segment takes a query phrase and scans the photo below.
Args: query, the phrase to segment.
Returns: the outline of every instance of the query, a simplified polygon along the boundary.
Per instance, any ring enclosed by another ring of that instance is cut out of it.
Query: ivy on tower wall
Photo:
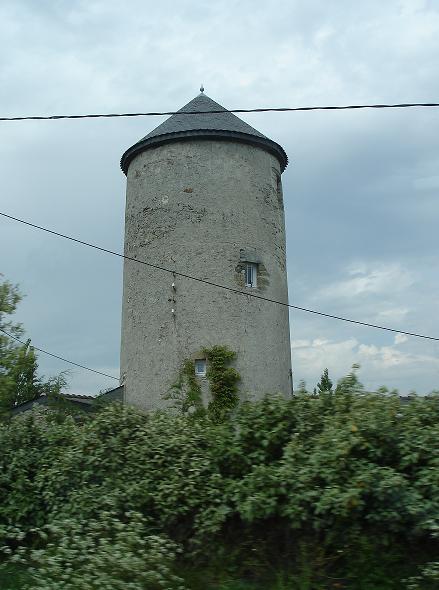
[[[200,415],[205,414],[214,422],[221,422],[239,403],[238,390],[238,383],[241,378],[239,372],[229,365],[236,357],[236,353],[225,346],[217,345],[210,348],[202,348],[202,354],[206,357],[208,365],[206,375],[209,385],[209,390],[211,397],[206,409],[203,404],[201,383],[195,374],[195,361],[187,358],[183,363],[176,382],[172,385],[170,393],[166,397],[173,400],[180,411],[184,414]]]

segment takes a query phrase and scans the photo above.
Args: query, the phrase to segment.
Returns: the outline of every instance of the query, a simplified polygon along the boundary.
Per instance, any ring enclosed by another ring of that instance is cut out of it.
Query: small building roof
[[[119,386],[96,396],[77,394],[60,393],[59,397],[71,403],[73,406],[81,408],[87,411],[92,410],[94,402],[98,399],[104,402],[123,402],[123,386]],[[13,408],[11,412],[12,416],[26,412],[39,405],[46,406],[50,405],[50,398],[44,394],[33,400],[21,403]]]
[[[264,135],[201,92],[201,93],[138,142],[125,151],[121,159],[121,168],[126,175],[130,164],[136,155],[148,149],[171,142],[193,139],[208,139],[231,140],[252,144],[268,151],[277,157],[280,163],[282,172],[286,167],[288,163],[288,157],[281,146]],[[213,113],[209,111],[218,111]]]

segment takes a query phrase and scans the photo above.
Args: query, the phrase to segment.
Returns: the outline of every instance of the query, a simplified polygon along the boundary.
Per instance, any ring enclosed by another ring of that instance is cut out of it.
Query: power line
[[[309,313],[355,324],[406,335],[435,341],[439,341],[439,338],[431,336],[390,328],[385,326],[377,325],[361,321],[334,315],[302,307],[265,297],[252,293],[243,291],[184,273],[140,260],[96,245],[49,229],[12,216],[0,211],[0,215],[7,218],[51,234],[95,249],[118,257],[123,259],[128,260],[175,275],[229,291],[248,297],[258,299],[290,308]]]
[[[48,120],[77,119],[113,118],[122,117],[170,116],[175,114],[182,115],[218,114],[227,113],[251,113],[274,112],[287,112],[306,111],[329,110],[368,109],[410,108],[413,107],[439,107],[439,103],[399,103],[395,104],[366,104],[335,106],[318,106],[263,108],[243,109],[211,110],[191,112],[192,111],[165,111],[159,112],[155,111],[147,112],[121,113],[90,114],[80,115],[61,115],[39,116],[30,116],[0,117],[0,121]]]
[[[35,346],[31,345],[34,349],[40,352],[78,367],[100,375],[108,377],[115,380],[120,381],[117,377],[112,376],[88,367],[77,363],[42,349]],[[28,344],[18,338],[14,336],[6,331],[0,327],[0,331],[10,338],[17,341],[24,345]]]

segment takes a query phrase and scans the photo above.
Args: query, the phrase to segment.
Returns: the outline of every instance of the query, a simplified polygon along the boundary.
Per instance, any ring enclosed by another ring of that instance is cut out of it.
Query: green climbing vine
[[[195,415],[205,414],[205,412],[202,400],[201,386],[195,375],[195,365],[194,361],[190,359],[186,359],[183,363],[176,382],[171,387],[170,391],[165,398],[173,400],[180,411],[184,414],[191,413]]]
[[[203,348],[202,353],[206,358],[208,363],[206,376],[209,383],[211,398],[207,408],[207,416],[214,422],[221,422],[237,405],[239,400],[238,393],[238,383],[240,379],[240,374],[235,368],[228,366],[236,357],[236,353],[225,346],[217,345],[210,348]],[[166,399],[172,399],[183,414],[191,413],[192,415],[199,416],[206,414],[202,399],[201,385],[195,374],[195,361],[187,358],[183,363],[176,382],[172,387]]]
[[[211,394],[212,398],[208,405],[207,411],[208,415],[213,421],[218,422],[222,421],[237,405],[239,400],[238,393],[238,383],[240,380],[240,375],[237,370],[229,365],[236,357],[236,353],[225,346],[218,345],[211,348],[204,348],[203,352],[206,356],[208,362],[206,375],[209,382]]]

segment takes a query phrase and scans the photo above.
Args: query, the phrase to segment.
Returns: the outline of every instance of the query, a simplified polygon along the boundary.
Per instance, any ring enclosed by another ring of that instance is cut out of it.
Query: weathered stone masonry
[[[285,236],[281,173],[287,161],[282,148],[227,111],[217,115],[202,114],[204,110],[223,109],[203,94],[181,109],[196,111],[197,115],[175,115],[124,154],[121,164],[127,174],[127,190],[125,232],[125,253],[130,256],[224,285],[284,302],[288,300],[285,254]],[[241,295],[125,260],[122,327],[121,370],[125,385],[125,402],[147,409],[164,407],[167,403],[162,396],[174,381],[185,358],[198,358],[202,349],[222,344],[237,352],[236,366],[242,377],[241,390],[243,399],[257,398],[267,393],[281,392],[287,396],[291,390],[288,308]],[[244,272],[246,262],[257,264],[257,288],[245,287]]]

